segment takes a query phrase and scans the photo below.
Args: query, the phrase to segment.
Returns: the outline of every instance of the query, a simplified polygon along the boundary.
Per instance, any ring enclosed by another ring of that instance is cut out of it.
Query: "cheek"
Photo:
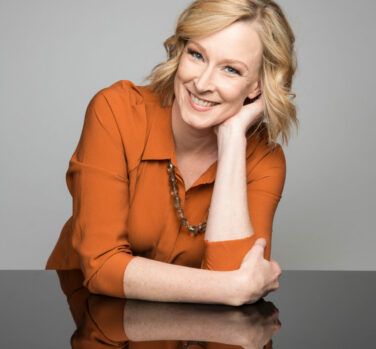
[[[242,106],[246,97],[247,96],[246,91],[243,86],[236,83],[227,82],[227,84],[224,84],[221,89],[222,93],[222,98],[233,105],[235,107],[237,107]]]
[[[188,60],[185,56],[182,56],[180,60],[179,65],[177,72],[178,79],[182,82],[186,82],[192,80],[197,73],[197,69],[198,69],[197,65]]]

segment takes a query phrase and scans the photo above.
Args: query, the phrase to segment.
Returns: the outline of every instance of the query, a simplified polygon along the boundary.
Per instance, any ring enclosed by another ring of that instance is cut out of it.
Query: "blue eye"
[[[193,49],[189,49],[187,50],[188,54],[189,54],[196,59],[201,60],[203,58],[201,54],[196,51],[192,50]]]
[[[240,75],[242,74],[237,70],[234,68],[230,66],[226,66],[225,69],[225,70],[231,74],[235,74]]]

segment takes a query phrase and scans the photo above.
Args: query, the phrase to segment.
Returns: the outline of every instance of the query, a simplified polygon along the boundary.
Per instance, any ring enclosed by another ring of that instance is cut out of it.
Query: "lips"
[[[197,97],[187,90],[188,98],[191,105],[195,110],[201,111],[205,111],[213,109],[213,108],[219,104],[219,103],[203,100]]]

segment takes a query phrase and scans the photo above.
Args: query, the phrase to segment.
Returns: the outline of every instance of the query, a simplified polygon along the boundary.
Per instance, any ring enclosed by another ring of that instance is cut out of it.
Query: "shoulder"
[[[113,117],[120,128],[126,128],[137,133],[139,130],[132,128],[142,128],[157,114],[164,111],[160,103],[160,95],[151,91],[148,85],[144,86],[139,86],[128,80],[119,80],[111,85],[100,90],[94,95],[89,104],[89,108],[94,108],[100,111],[101,116],[108,119]]]
[[[120,80],[100,90],[96,93],[92,99],[95,102],[103,98],[113,107],[124,107],[132,108],[132,107],[146,104],[159,102],[159,95],[151,92],[149,86],[141,86],[135,85],[132,81],[128,80]]]
[[[247,148],[246,152],[247,164],[247,176],[248,178],[261,175],[270,169],[278,169],[282,174],[286,172],[286,158],[282,146],[278,143],[272,145],[268,144],[268,134],[266,125],[264,122],[258,131],[251,137],[247,138]]]
[[[128,80],[119,80],[111,85],[100,90],[94,94],[88,105],[89,114],[95,114],[100,121],[105,122],[115,122],[121,130],[127,129],[131,132],[138,132],[140,128],[146,127],[147,120],[155,114],[153,112],[148,114],[147,110],[156,110],[161,107],[159,95],[150,91],[149,86],[138,86]]]
[[[128,165],[130,169],[136,165],[143,148],[151,123],[149,119],[155,114],[146,111],[149,110],[155,110],[154,106],[150,109],[148,105],[153,105],[158,106],[159,96],[151,92],[148,86],[138,86],[128,80],[119,80],[111,85],[100,90],[92,97],[87,108],[86,119],[96,119],[100,122],[98,124],[113,136],[117,135],[118,140],[121,142],[128,160]]]

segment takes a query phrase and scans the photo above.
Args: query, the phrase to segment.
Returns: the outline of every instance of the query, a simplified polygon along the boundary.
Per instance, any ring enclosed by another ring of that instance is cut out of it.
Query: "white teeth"
[[[200,99],[199,99],[196,97],[191,93],[190,92],[190,96],[195,103],[201,106],[208,107],[210,107],[215,105],[218,103],[215,103],[204,101]]]

